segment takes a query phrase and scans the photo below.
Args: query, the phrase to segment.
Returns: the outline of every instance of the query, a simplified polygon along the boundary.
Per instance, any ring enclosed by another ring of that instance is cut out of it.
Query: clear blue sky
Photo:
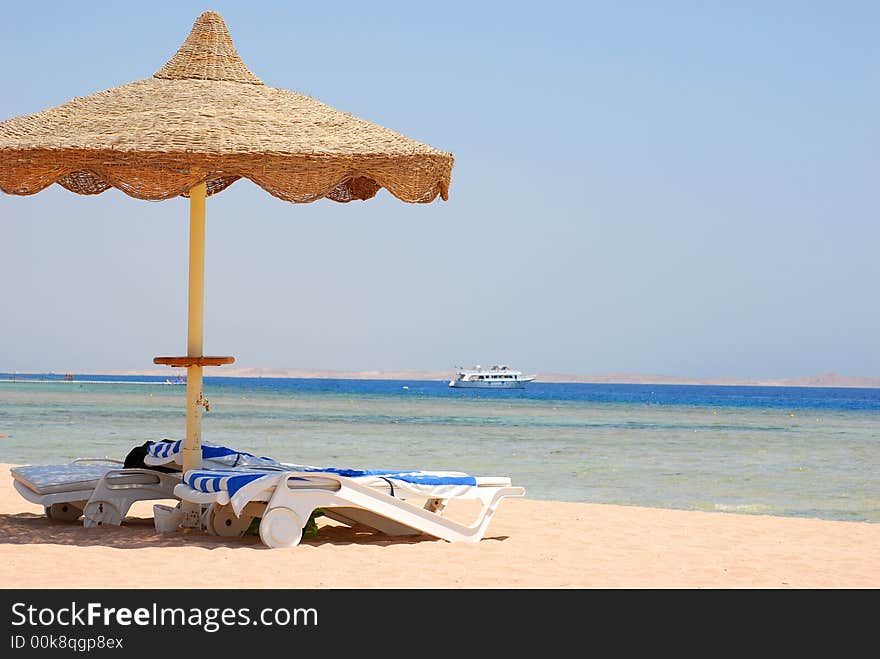
[[[243,60],[266,84],[303,93],[456,155],[449,201],[420,206],[399,202],[384,191],[368,202],[289,204],[242,180],[208,201],[205,353],[234,355],[239,366],[367,370],[450,369],[459,364],[506,362],[530,372],[673,374],[696,377],[794,377],[830,371],[851,375],[880,375],[880,121],[880,2],[743,1],[739,2],[334,2],[106,2],[8,3],[0,29],[0,119],[39,111],[74,98],[151,76],[174,54],[202,10],[222,13]],[[0,196],[0,371],[74,371],[151,368],[154,355],[186,354],[188,201],[144,202],[114,190],[89,198],[54,186],[32,197]]]

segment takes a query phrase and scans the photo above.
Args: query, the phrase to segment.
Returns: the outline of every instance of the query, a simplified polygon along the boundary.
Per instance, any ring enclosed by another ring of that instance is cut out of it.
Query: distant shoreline
[[[848,376],[835,373],[827,373],[795,378],[692,378],[680,376],[641,374],[583,374],[545,373],[537,372],[536,383],[644,384],[671,385],[827,387],[831,388],[880,388],[880,377]],[[335,379],[438,381],[449,381],[454,371],[340,371],[332,370],[207,367],[204,375],[211,377]],[[149,376],[173,378],[184,374],[183,369],[167,368],[105,371],[101,370],[73,372],[85,375]],[[66,371],[51,371],[55,374],[64,374]],[[32,370],[32,374],[41,372]]]

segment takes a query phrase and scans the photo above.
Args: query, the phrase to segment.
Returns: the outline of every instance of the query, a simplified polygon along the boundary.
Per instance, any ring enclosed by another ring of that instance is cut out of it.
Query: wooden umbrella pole
[[[203,356],[204,284],[206,183],[202,182],[190,189],[190,225],[189,270],[188,333],[187,356],[199,358]],[[203,402],[202,391],[202,364],[192,364],[187,366],[187,384],[186,437],[182,454],[184,472],[188,470],[200,468],[202,463],[201,446],[201,418]]]
[[[202,418],[202,408],[209,409],[203,395],[203,366],[208,365],[215,366],[234,363],[234,358],[230,356],[205,357],[203,353],[204,289],[205,268],[206,184],[200,183],[190,189],[189,285],[188,296],[188,324],[187,357],[154,357],[153,363],[187,368],[186,397],[186,435],[181,453],[183,472],[202,468],[201,422]],[[181,502],[181,508],[187,512],[180,526],[186,528],[197,528],[200,523],[200,504]]]

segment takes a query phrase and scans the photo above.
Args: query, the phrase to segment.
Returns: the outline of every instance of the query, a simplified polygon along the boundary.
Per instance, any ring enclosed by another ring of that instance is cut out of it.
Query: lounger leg
[[[108,471],[99,482],[84,509],[84,525],[89,528],[110,525],[121,525],[134,501],[168,499],[174,498],[173,488],[178,480],[170,475],[148,470],[132,468]]]
[[[109,525],[120,526],[128,509],[121,511],[114,505],[108,501],[92,500],[86,506],[84,512],[84,526],[87,528],[92,528]]]
[[[86,502],[74,502],[56,503],[45,507],[45,511],[48,518],[54,521],[72,522],[78,520],[83,514],[83,508]]]

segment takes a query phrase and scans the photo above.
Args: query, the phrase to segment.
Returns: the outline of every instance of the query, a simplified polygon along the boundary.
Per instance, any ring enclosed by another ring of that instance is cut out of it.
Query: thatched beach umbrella
[[[370,199],[383,187],[403,202],[424,203],[447,197],[453,163],[452,155],[336,109],[305,95],[267,86],[249,70],[238,55],[221,15],[208,11],[197,18],[191,32],[176,54],[152,77],[87,96],[41,112],[0,122],[0,189],[9,194],[30,195],[56,183],[77,194],[97,194],[114,187],[137,199],[160,200],[181,196],[190,198],[189,292],[187,356],[156,358],[155,363],[187,368],[187,412],[184,469],[201,466],[202,367],[232,363],[234,358],[203,355],[205,196],[218,193],[240,178],[247,178],[280,199],[300,204],[326,198],[341,202]]]

